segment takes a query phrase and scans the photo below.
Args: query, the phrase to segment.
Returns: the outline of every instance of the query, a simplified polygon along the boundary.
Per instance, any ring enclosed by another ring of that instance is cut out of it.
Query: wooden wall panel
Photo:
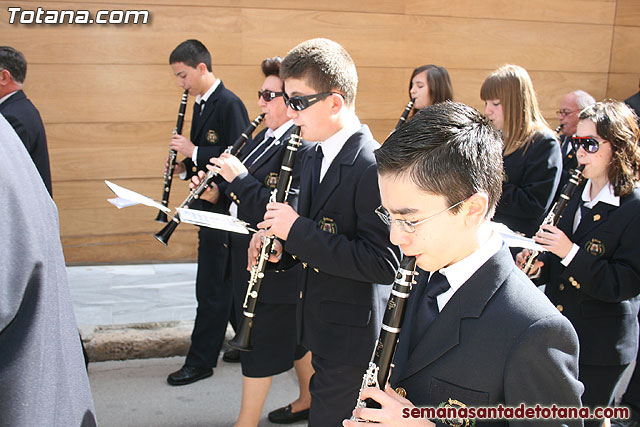
[[[624,100],[633,95],[639,91],[639,87],[640,73],[610,73],[607,88],[607,97],[620,100]]]
[[[635,27],[621,26],[616,26],[614,36],[610,72],[621,73],[636,73],[640,75],[640,56],[638,53],[640,45],[640,25]]]
[[[202,40],[212,50],[215,74],[244,101],[252,119],[259,113],[255,97],[262,80],[258,65],[265,56],[285,55],[295,44],[313,37],[329,37],[344,45],[357,63],[360,78],[356,112],[382,143],[408,102],[408,79],[414,67],[428,63],[443,65],[450,71],[456,99],[483,110],[478,88],[494,68],[510,62],[529,69],[545,116],[555,127],[555,111],[562,95],[580,87],[600,99],[606,96],[625,97],[637,90],[640,58],[635,52],[640,44],[640,4],[635,0],[485,0],[457,0],[446,2],[435,0],[331,0],[319,3],[311,0],[186,0],[178,4],[172,0],[134,0],[124,3],[70,0],[66,1],[0,1],[0,36],[4,43],[22,49],[30,63],[25,91],[39,108],[47,127],[55,198],[59,208],[64,249],[69,263],[149,262],[195,259],[195,226],[181,226],[168,249],[161,246],[149,235],[159,230],[155,210],[141,206],[118,210],[105,202],[112,195],[103,182],[105,178],[154,198],[160,197],[163,165],[181,94],[168,65],[168,54],[180,42],[190,37]],[[100,9],[149,9],[152,23],[145,25],[9,25],[9,6],[96,11]],[[178,205],[188,193],[186,183],[177,181],[172,190],[172,205]]]
[[[490,19],[553,22],[590,23],[595,23],[609,25],[613,22],[616,6],[615,0],[596,0],[592,1],[576,0],[567,0],[559,2],[554,0],[485,0],[481,1],[473,0],[446,1],[436,0],[405,0],[405,13],[419,15],[466,17],[480,19]]]
[[[618,0],[616,10],[615,24],[618,26],[636,26],[636,27],[640,25],[640,3],[636,0]]]

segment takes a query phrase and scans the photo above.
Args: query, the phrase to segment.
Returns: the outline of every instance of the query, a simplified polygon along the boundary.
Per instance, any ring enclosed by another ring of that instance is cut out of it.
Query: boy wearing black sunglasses
[[[263,221],[257,226],[284,241],[284,251],[299,262],[300,274],[297,322],[298,336],[304,346],[312,352],[312,362],[315,372],[310,385],[312,399],[309,417],[309,426],[336,426],[351,414],[381,323],[383,301],[391,289],[377,284],[391,284],[399,263],[399,250],[389,242],[388,227],[378,219],[375,210],[380,204],[375,161],[372,150],[378,147],[367,126],[361,125],[354,111],[357,83],[356,67],[349,54],[337,43],[324,39],[314,39],[302,43],[289,52],[282,64],[280,74],[285,83],[285,100],[289,117],[301,128],[302,136],[307,141],[319,141],[315,150],[311,150],[296,160],[301,163],[300,193],[297,212],[285,204],[269,203]],[[255,262],[260,234],[255,234],[250,247],[250,263]],[[277,256],[282,256],[282,244],[277,244]],[[287,262],[290,256],[284,254],[281,263]]]

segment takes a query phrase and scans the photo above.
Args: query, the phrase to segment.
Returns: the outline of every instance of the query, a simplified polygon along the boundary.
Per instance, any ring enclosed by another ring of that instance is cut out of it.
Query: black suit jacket
[[[52,188],[49,157],[46,135],[43,123],[40,115],[37,109],[27,97],[23,91],[19,90],[2,103],[0,105],[0,112],[12,126],[24,144],[36,167],[50,195],[52,195]]]
[[[413,291],[408,301],[404,324],[400,336],[390,383],[394,387],[404,388],[410,401],[417,406],[437,406],[452,399],[471,407],[484,406],[534,404],[572,406],[580,407],[580,398],[583,388],[578,379],[578,340],[572,325],[550,304],[548,300],[515,265],[507,247],[503,247],[475,272],[452,297],[410,354],[408,344],[416,309],[417,293]],[[496,420],[492,423],[478,423],[478,425],[507,425],[505,420]],[[511,420],[508,425],[522,425],[527,423]],[[570,425],[583,425],[578,421],[566,423]],[[422,274],[419,279],[426,280],[429,274]],[[528,425],[539,425],[530,420]]]
[[[194,103],[193,117],[190,135],[191,141],[198,147],[197,160],[196,166],[190,158],[183,159],[187,172],[188,179],[199,170],[207,171],[206,167],[211,157],[217,157],[243,133],[249,124],[248,114],[242,101],[221,82],[217,88],[210,96],[201,115],[200,106]],[[222,190],[220,199],[215,205],[205,201],[199,201],[194,204],[194,208],[221,213],[227,213],[229,204],[228,198],[222,196]],[[215,182],[222,185],[222,178],[217,178]]]
[[[638,295],[640,291],[640,246],[637,241],[640,234],[640,190],[636,189],[630,196],[621,197],[619,208],[603,203],[596,204],[588,215],[582,219],[574,234],[572,231],[575,214],[581,201],[580,192],[571,199],[557,226],[580,248],[568,267],[564,267],[556,255],[545,253],[539,257],[545,264],[538,282],[546,284],[545,292],[551,300],[574,325],[580,340],[580,362],[593,365],[618,365],[630,363],[635,358],[638,345]]]
[[[272,147],[252,165],[247,165],[249,172],[238,176],[226,186],[225,191],[226,196],[238,205],[238,218],[248,223],[255,229],[257,223],[262,221],[272,192],[276,188],[281,165],[288,141],[295,127],[292,125],[279,140],[276,145]],[[294,269],[284,269],[280,270],[266,270],[265,276],[259,297],[259,301],[265,303],[285,303],[294,304],[297,300],[296,295],[298,272]],[[234,296],[243,302],[250,274],[246,269],[247,261],[247,250],[251,236],[231,232],[232,265],[234,288]],[[286,200],[293,208],[297,210],[301,165],[301,159],[305,152],[314,145],[304,142],[296,154],[289,193]],[[242,151],[244,157],[252,152],[254,148],[264,140],[265,128]]]
[[[503,193],[497,206],[494,221],[503,223],[513,230],[532,236],[537,230],[552,202],[561,177],[562,165],[562,157],[559,145],[552,132],[550,131],[536,135],[525,153],[522,148],[504,158],[504,168]]]
[[[638,117],[640,117],[640,92],[638,92],[627,99],[626,98],[625,103],[633,109]]]
[[[376,165],[372,150],[378,146],[367,127],[363,127],[350,137],[331,164],[317,190],[315,198],[311,200],[311,173],[315,153],[311,149],[302,158],[298,211],[301,216],[294,223],[285,242],[285,250],[301,261],[297,318],[298,328],[304,346],[318,356],[340,363],[358,365],[367,364],[378,335],[385,303],[390,291],[389,287],[377,285],[392,283],[399,264],[400,251],[389,242],[389,229],[373,212],[380,204]]]

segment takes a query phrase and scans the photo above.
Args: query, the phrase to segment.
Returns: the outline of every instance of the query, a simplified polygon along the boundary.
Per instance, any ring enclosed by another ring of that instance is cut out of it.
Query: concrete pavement
[[[229,364],[220,360],[213,376],[189,385],[176,387],[169,386],[166,382],[166,376],[171,372],[180,368],[184,359],[180,357],[99,362],[89,364],[89,375],[98,421],[99,427],[228,427],[232,426],[240,409],[242,377],[239,364]],[[267,412],[290,403],[298,397],[296,373],[292,370],[275,377],[262,414],[262,419],[259,426],[275,426],[267,420]],[[300,422],[291,425],[302,426],[307,422]]]

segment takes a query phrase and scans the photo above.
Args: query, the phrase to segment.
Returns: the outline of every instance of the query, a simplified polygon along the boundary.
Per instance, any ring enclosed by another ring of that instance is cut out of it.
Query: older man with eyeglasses
[[[576,168],[578,164],[575,151],[572,146],[571,142],[571,138],[576,132],[578,121],[578,117],[581,110],[595,103],[595,99],[589,94],[582,90],[576,90],[565,95],[562,99],[559,108],[556,112],[558,118],[560,122],[560,130],[559,141],[561,145],[563,164],[561,180],[556,193],[555,199],[569,179],[570,170]]]

